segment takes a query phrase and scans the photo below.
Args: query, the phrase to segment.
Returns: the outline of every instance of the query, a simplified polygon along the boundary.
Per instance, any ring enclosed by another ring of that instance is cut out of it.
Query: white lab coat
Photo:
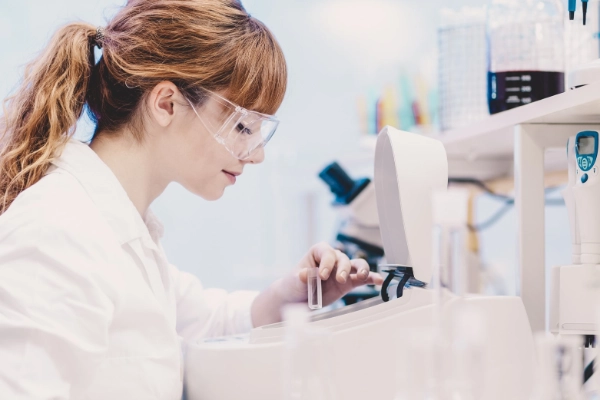
[[[256,292],[237,292],[229,294],[222,290],[204,289],[195,277],[169,264],[159,243],[163,228],[150,211],[143,220],[113,173],[87,145],[71,140],[45,176],[37,183],[23,192],[0,218],[0,400],[30,399],[175,400],[181,398],[183,369],[181,343],[204,337],[244,332],[251,328],[250,307]]]

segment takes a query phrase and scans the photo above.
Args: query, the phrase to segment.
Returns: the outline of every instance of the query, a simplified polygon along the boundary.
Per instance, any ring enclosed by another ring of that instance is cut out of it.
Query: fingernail
[[[325,268],[324,268],[321,273],[322,280],[323,279],[327,279],[329,271],[329,269]]]
[[[368,276],[368,272],[367,270],[363,270],[362,272],[361,270],[361,275],[363,279],[366,279]]]
[[[346,271],[342,271],[344,272],[341,272],[340,276],[342,277],[344,284],[347,280],[347,277],[348,275]]]

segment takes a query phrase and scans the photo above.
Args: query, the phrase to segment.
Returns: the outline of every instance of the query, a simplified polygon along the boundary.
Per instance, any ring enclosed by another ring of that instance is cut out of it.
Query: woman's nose
[[[265,158],[265,156],[264,147],[260,147],[254,151],[248,159],[244,160],[244,161],[248,163],[259,164],[263,162]]]

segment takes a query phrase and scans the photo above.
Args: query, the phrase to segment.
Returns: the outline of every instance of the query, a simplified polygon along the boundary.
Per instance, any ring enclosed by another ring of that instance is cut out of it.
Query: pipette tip
[[[569,11],[569,18],[570,20],[574,20],[575,12],[573,11]]]
[[[583,1],[582,3],[583,21],[583,25],[586,25],[586,21],[587,7],[588,4],[587,1]]]

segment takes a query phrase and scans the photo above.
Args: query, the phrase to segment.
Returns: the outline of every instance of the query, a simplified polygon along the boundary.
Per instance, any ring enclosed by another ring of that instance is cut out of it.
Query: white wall
[[[422,68],[431,76],[435,76],[436,30],[439,7],[444,6],[481,5],[477,0],[428,0],[417,2],[406,0],[248,0],[244,3],[249,12],[266,23],[279,39],[288,60],[290,76],[288,93],[279,114],[282,123],[276,135],[267,148],[267,161],[262,165],[247,168],[235,187],[229,189],[220,201],[210,203],[192,196],[176,185],[170,186],[152,207],[166,225],[164,246],[173,264],[199,275],[207,286],[260,288],[292,267],[313,241],[330,240],[334,230],[335,218],[328,206],[330,199],[328,191],[315,175],[327,163],[335,159],[349,159],[359,154],[356,108],[356,97],[371,87],[395,78],[399,68]],[[88,1],[64,0],[24,0],[19,2],[0,0],[0,98],[14,86],[22,71],[21,66],[41,48],[57,25],[76,18],[103,25],[103,17],[114,13],[114,2],[105,0]],[[483,235],[483,253],[489,261],[502,261],[510,270],[515,262],[514,213]],[[307,221],[311,203],[316,209],[316,218],[311,226]],[[551,249],[561,249],[565,237],[555,237]],[[555,218],[559,230],[566,228],[559,216]],[[481,205],[483,213],[494,208],[489,203]]]

